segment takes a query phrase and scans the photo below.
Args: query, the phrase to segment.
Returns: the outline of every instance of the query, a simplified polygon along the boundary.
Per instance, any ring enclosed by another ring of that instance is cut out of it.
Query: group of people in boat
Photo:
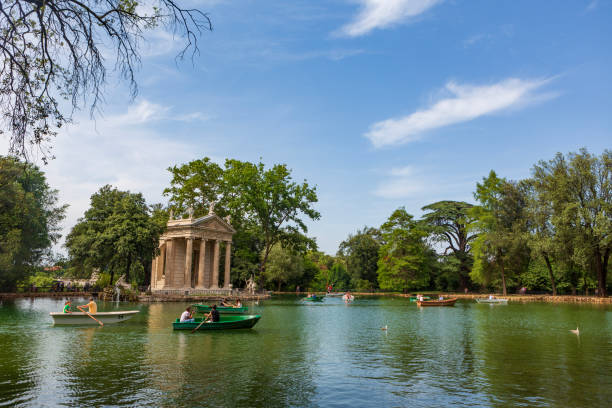
[[[195,309],[194,311],[190,305],[185,310],[180,317],[180,323],[186,323],[195,322],[194,313],[195,315]],[[206,323],[213,322],[219,322],[220,316],[219,312],[217,309],[217,305],[212,305],[210,311],[204,318]],[[230,303],[226,297],[220,303],[221,306],[226,307],[241,308],[242,306],[241,300],[238,298],[235,303]]]
[[[84,305],[80,305],[76,306],[81,312],[90,313],[88,314],[93,314],[97,313],[97,305],[93,298],[94,297],[91,297],[88,303]],[[63,310],[63,313],[72,313],[71,306],[72,306],[72,302],[68,299],[65,303]],[[85,311],[86,306],[88,309],[88,311]]]

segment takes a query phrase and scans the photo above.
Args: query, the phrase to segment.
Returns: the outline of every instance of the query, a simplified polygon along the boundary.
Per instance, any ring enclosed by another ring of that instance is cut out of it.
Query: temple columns
[[[175,275],[174,266],[174,243],[173,239],[166,240],[167,250],[166,257],[166,267],[164,283],[164,287],[171,287],[175,284],[174,273]]]
[[[201,289],[205,289],[204,283],[205,275],[205,262],[206,240],[201,238],[200,245],[199,257],[198,272],[197,283],[196,288]]]
[[[226,289],[230,289],[230,267],[231,251],[231,247],[232,243],[230,242],[226,242],[225,255],[225,261],[224,268],[225,266],[224,277],[224,288]]]
[[[193,245],[193,238],[186,238],[186,250],[185,257],[184,280],[184,287],[191,288],[191,271],[192,267]]]
[[[160,247],[160,254],[157,258],[156,273],[157,271],[156,282],[163,279],[164,275],[165,260],[166,252],[166,246],[164,242],[163,241]]]
[[[212,283],[211,287],[215,289],[219,288],[219,240],[214,240],[213,264],[212,279]]]

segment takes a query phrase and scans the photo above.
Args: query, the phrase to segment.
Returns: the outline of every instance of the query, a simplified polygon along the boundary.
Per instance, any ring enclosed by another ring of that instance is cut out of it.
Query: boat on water
[[[217,306],[216,309],[221,314],[248,314],[248,307],[246,306],[241,307],[221,306]],[[204,313],[208,313],[212,310],[211,306],[203,304],[195,304],[191,306],[196,309],[197,312]]]
[[[342,297],[344,301],[348,303],[349,302],[355,301],[353,300],[355,299],[353,295],[349,295],[347,296],[346,294]]]
[[[97,321],[91,318],[87,313],[81,312],[64,313],[60,312],[51,312],[50,315],[53,319],[55,325],[100,325]],[[140,312],[137,310],[130,310],[126,311],[102,312],[91,313],[91,316],[105,324],[110,324],[119,323],[129,319]]]
[[[306,297],[302,300],[306,301],[317,302],[321,302],[325,299],[324,298],[323,296],[311,295],[313,296]]]
[[[199,325],[198,331],[218,330],[235,329],[248,329],[253,327],[258,322],[261,317],[260,315],[221,315],[218,322],[210,322],[201,324],[202,322],[202,318],[197,318],[192,322],[182,322],[177,318],[172,324],[174,330],[195,330]]]
[[[417,296],[410,296],[409,298],[410,302],[416,302],[418,300]],[[431,298],[432,297],[426,296],[422,296],[423,300],[430,300]]]
[[[503,298],[483,298],[479,299],[475,299],[477,303],[488,304],[507,304],[508,300],[509,299]]]
[[[454,306],[454,305],[457,300],[457,298],[450,298],[452,299],[436,300],[425,300],[423,301],[417,300],[417,305],[422,307],[431,306]]]

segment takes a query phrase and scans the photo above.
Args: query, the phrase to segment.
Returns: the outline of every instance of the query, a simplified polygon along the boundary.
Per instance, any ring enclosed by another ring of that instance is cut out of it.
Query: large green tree
[[[271,250],[268,257],[268,265],[265,271],[265,278],[271,282],[276,282],[277,286],[277,291],[281,291],[281,284],[286,283],[291,280],[297,280],[304,274],[304,260],[302,255],[288,248],[284,248],[279,244],[275,244]]]
[[[478,235],[469,231],[469,226],[474,220],[470,214],[470,210],[474,205],[465,202],[453,201],[440,201],[428,205],[422,208],[425,213],[422,218],[423,223],[427,226],[430,233],[434,240],[445,245],[444,256],[451,252],[458,262],[447,262],[447,266],[457,265],[457,273],[462,290],[468,287],[469,281],[469,275],[473,261],[471,254],[471,243]]]
[[[529,257],[526,235],[527,231],[525,210],[527,205],[527,199],[524,186],[520,183],[512,182],[499,178],[493,170],[488,177],[484,178],[482,183],[477,183],[475,197],[482,205],[473,207],[470,211],[475,220],[471,227],[478,235],[473,244],[474,266],[470,274],[471,278],[476,282],[486,285],[490,283],[497,272],[501,280],[502,294],[507,295],[507,281],[509,277],[516,276],[527,268]]]
[[[58,191],[52,189],[47,183],[44,173],[31,163],[24,163],[15,158],[0,156],[0,289],[7,291],[15,290],[16,283],[29,275],[33,269],[49,251],[51,246],[59,239],[59,224],[64,217],[67,205],[58,205]]]
[[[555,242],[567,253],[571,248],[571,260],[583,268],[592,272],[597,281],[599,296],[607,296],[607,275],[612,247],[612,151],[605,150],[600,157],[592,155],[584,148],[577,153],[570,153],[567,158],[559,152],[551,161],[541,161],[533,169],[534,186],[539,195],[545,198],[550,207],[550,223],[555,235]],[[560,242],[565,244],[562,248]]]
[[[366,285],[375,288],[378,286],[377,278],[378,264],[378,255],[380,248],[380,234],[378,229],[365,227],[361,230],[359,230],[354,234],[350,234],[347,239],[341,242],[339,246],[338,255],[345,259],[348,273],[351,277],[353,287],[362,287]]]
[[[426,242],[427,233],[417,221],[402,207],[393,212],[389,218],[380,228],[383,244],[380,249],[378,265],[378,279],[380,288],[388,290],[403,291],[424,288],[429,284],[430,274],[429,254],[431,251]]]
[[[165,228],[164,217],[160,215],[152,217],[151,210],[140,193],[132,193],[128,191],[121,191],[107,184],[91,196],[90,207],[67,236],[66,244],[73,263],[83,269],[99,268],[104,272],[110,273],[112,282],[116,274],[125,274],[127,282],[135,280],[139,283],[145,283],[148,275],[145,273],[157,251],[159,237]]]
[[[234,237],[233,254],[232,262],[240,280],[245,281],[252,273],[264,277],[264,272],[271,249],[276,243],[301,253],[316,247],[315,242],[305,236],[307,229],[305,222],[306,218],[317,220],[321,215],[312,207],[317,201],[316,189],[306,182],[298,183],[292,180],[291,172],[285,164],[277,164],[267,169],[263,163],[254,163],[230,159],[226,160],[223,167],[213,162],[208,157],[181,165],[169,168],[172,178],[170,187],[164,190],[164,194],[170,198],[170,207],[177,213],[182,213],[189,207],[193,208],[196,216],[207,214],[210,203],[215,203],[215,213],[221,216],[230,215],[232,225],[237,231]]]

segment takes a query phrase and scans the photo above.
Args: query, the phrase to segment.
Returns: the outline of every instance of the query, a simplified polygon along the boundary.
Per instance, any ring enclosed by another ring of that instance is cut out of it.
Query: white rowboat
[[[489,304],[506,304],[508,301],[508,299],[499,298],[487,299],[489,298],[484,298],[482,299],[476,299],[477,304],[478,303]]]
[[[55,325],[98,325],[100,324],[90,317],[89,317],[87,313],[81,312],[66,313],[58,312],[51,312],[50,315],[53,319]],[[104,324],[112,324],[121,322],[129,319],[139,312],[138,310],[132,310],[128,311],[102,312],[90,314]]]

